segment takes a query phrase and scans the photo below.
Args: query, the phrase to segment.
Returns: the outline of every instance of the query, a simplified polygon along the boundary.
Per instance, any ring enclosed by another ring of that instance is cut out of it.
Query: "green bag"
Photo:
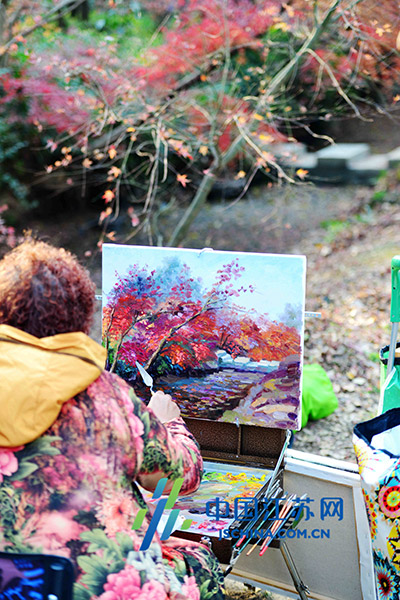
[[[400,358],[394,358],[394,370],[390,379],[386,382],[387,374],[387,367],[389,350],[389,346],[384,346],[380,351],[381,368],[380,379],[381,400],[378,414],[394,408],[400,408]],[[396,343],[396,347],[400,347],[400,343]]]
[[[390,345],[385,347],[380,350],[381,367],[380,390],[380,399],[378,409],[378,415],[391,409],[400,407],[400,358],[396,358],[395,351],[399,344],[397,341],[400,318],[400,256],[394,256],[391,262],[391,296],[390,319],[392,324]]]
[[[307,424],[308,420],[317,420],[326,417],[335,411],[338,406],[338,401],[334,392],[332,384],[325,370],[318,364],[303,365],[302,407],[302,413],[301,426],[302,428]]]

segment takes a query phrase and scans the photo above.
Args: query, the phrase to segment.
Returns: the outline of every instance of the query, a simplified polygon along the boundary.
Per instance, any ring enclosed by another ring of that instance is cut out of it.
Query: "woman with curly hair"
[[[157,391],[147,408],[120,377],[104,370],[106,350],[88,337],[95,301],[95,288],[86,271],[69,252],[32,239],[27,240],[0,260],[0,550],[11,552],[33,552],[62,555],[71,559],[77,567],[74,600],[193,599],[223,599],[223,577],[215,558],[205,546],[172,538],[162,542],[156,532],[147,550],[139,550],[150,523],[149,511],[143,516],[147,508],[136,482],[153,491],[162,478],[166,481],[165,494],[177,480],[182,484],[181,493],[191,493],[199,486],[202,472],[202,461],[197,443],[185,426],[177,406],[167,395]]]

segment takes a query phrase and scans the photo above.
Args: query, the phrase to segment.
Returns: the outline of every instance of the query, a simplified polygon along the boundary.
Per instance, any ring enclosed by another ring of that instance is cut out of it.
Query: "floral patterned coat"
[[[74,600],[104,600],[223,599],[223,578],[216,560],[205,546],[171,537],[162,544],[156,533],[148,550],[139,550],[151,517],[148,511],[140,528],[133,530],[132,526],[139,509],[147,507],[136,484],[146,474],[160,472],[171,479],[184,478],[182,492],[191,493],[199,484],[202,472],[202,460],[197,443],[180,418],[163,425],[134,393],[131,388],[116,375],[104,371],[87,389],[65,403],[55,423],[39,438],[24,446],[0,449],[0,549],[19,552],[34,551],[68,556],[77,566],[77,579],[74,591]]]

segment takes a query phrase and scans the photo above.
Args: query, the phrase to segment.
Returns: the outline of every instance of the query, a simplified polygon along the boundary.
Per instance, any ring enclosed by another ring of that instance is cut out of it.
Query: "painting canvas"
[[[242,511],[244,502],[248,499],[254,498],[259,491],[267,486],[272,474],[271,470],[249,467],[243,473],[243,467],[205,461],[203,477],[200,486],[196,492],[187,496],[179,496],[173,507],[180,510],[177,529],[186,518],[192,520],[189,530],[192,533],[217,537],[222,530],[227,530]],[[149,504],[157,504],[158,500],[154,500],[151,493],[141,487],[142,494]],[[238,498],[237,510],[235,512],[235,502]],[[166,523],[161,523],[160,529],[161,531]]]
[[[183,416],[270,427],[299,429],[301,420],[301,382],[305,285],[305,257],[299,256],[163,248],[104,244],[103,249],[103,341],[108,351],[108,368],[132,384],[139,396],[146,400],[151,396],[137,368],[138,362],[153,379],[153,388],[169,392],[180,407]]]

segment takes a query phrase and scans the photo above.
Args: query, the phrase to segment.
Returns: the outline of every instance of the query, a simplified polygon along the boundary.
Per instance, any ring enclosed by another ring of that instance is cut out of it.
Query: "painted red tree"
[[[213,285],[206,290],[201,281],[193,277],[188,266],[174,258],[167,261],[156,271],[134,265],[124,277],[120,277],[109,295],[104,311],[104,340],[108,351],[111,370],[115,370],[119,361],[132,367],[137,361],[154,374],[162,374],[169,370],[175,372],[201,368],[209,361],[216,361],[216,350],[223,349],[233,356],[245,355],[255,360],[280,360],[286,356],[300,352],[300,336],[296,329],[270,321],[265,317],[254,314],[235,303],[241,294],[254,291],[254,287],[239,285],[244,269],[236,258],[217,271]]]

